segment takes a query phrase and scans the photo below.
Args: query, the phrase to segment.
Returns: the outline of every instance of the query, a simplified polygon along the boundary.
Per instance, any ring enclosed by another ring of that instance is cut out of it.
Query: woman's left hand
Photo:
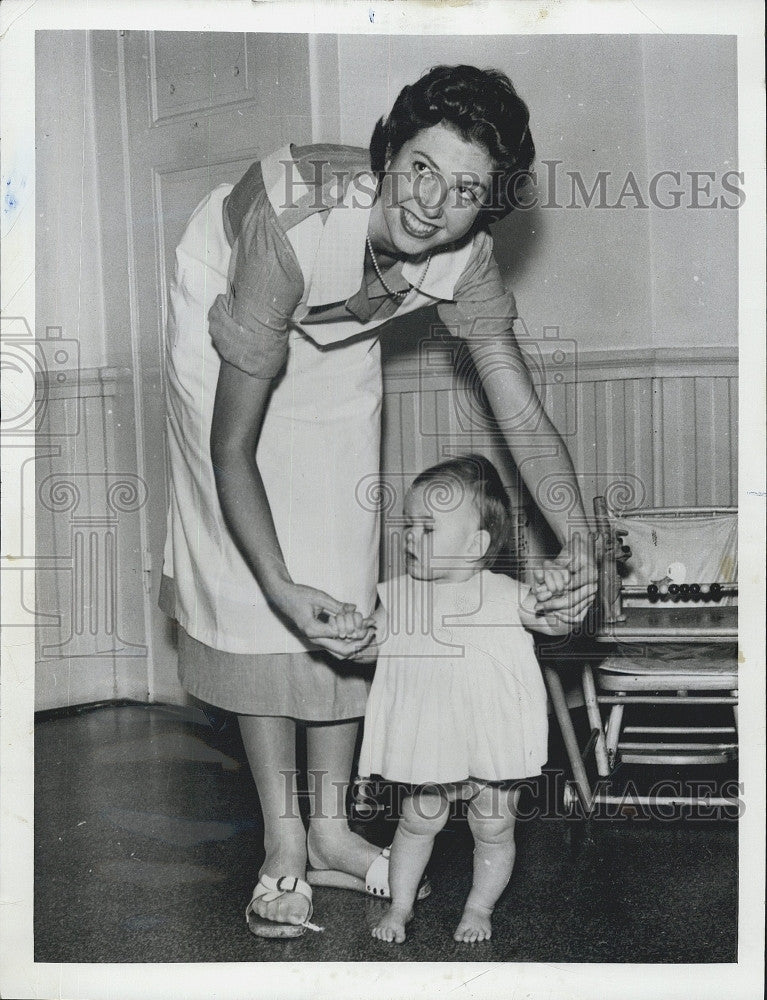
[[[591,537],[587,534],[574,533],[569,542],[562,550],[556,559],[546,561],[542,568],[534,570],[534,592],[537,599],[536,610],[545,613],[556,612],[558,618],[573,625],[581,620],[592,603],[597,592],[597,570]]]

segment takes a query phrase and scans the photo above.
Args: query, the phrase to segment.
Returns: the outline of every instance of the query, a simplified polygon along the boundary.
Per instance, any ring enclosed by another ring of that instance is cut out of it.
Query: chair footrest
[[[656,765],[720,764],[728,764],[737,757],[736,750],[728,751],[692,754],[694,753],[662,753],[658,752],[652,753],[619,752],[621,764]]]
[[[666,726],[640,726],[628,725],[623,728],[623,732],[627,734],[661,734],[698,735],[719,733],[724,734],[736,735],[736,731],[734,727],[730,726],[716,727],[718,726],[702,727]]]
[[[599,695],[596,700],[601,704],[650,704],[654,705],[663,704],[675,704],[683,707],[693,705],[725,705],[738,706],[738,697],[733,695],[707,696],[687,696],[655,694],[624,694],[620,693],[625,688],[616,688],[616,693],[612,695]]]
[[[683,742],[655,744],[654,743],[626,742],[621,741],[617,747],[619,754],[624,751],[661,753],[667,751],[688,751],[692,753],[734,751],[737,745],[729,743],[725,744]]]

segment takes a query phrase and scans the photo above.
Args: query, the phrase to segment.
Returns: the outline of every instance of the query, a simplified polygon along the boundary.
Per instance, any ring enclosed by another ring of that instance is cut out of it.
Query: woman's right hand
[[[373,629],[367,629],[363,637],[340,637],[335,615],[347,616],[355,611],[355,606],[338,601],[323,591],[301,584],[290,583],[282,586],[277,594],[272,595],[272,601],[279,610],[292,621],[301,634],[315,645],[327,650],[339,659],[353,658],[371,642],[374,634]]]

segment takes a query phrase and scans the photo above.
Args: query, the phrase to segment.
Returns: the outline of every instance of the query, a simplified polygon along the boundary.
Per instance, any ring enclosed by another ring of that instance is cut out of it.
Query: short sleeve
[[[489,232],[482,230],[475,236],[473,248],[466,267],[455,285],[453,300],[439,303],[437,309],[441,322],[457,336],[466,340],[476,340],[511,330],[514,318],[518,315],[514,296],[505,286],[493,252],[493,240]]]
[[[263,184],[254,184],[251,177],[250,190],[253,195],[250,206],[235,229],[237,234],[232,251],[234,258],[234,271],[230,270],[230,285],[228,294],[217,297],[209,313],[210,332],[214,345],[223,359],[249,374],[264,378],[273,378],[284,365],[288,348],[288,324],[303,294],[303,277],[294,252],[269,201]]]
[[[528,598],[532,591],[530,585],[515,578],[509,578],[514,585],[516,606],[517,613],[519,612],[525,600]]]
[[[491,593],[487,595],[487,605],[493,608],[497,608],[498,621],[506,621],[509,625],[517,626],[521,624],[520,617],[522,605],[531,592],[531,587],[526,583],[506,574],[492,573],[488,576],[491,586]]]

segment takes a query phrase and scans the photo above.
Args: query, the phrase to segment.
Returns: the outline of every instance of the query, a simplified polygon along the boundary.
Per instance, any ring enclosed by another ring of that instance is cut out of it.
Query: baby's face
[[[480,530],[479,513],[471,491],[452,478],[444,482],[434,481],[413,487],[408,492],[404,505],[405,527],[405,554],[406,570],[411,577],[421,580],[458,582],[467,579],[477,571],[476,561],[484,552],[486,545],[486,533]]]

